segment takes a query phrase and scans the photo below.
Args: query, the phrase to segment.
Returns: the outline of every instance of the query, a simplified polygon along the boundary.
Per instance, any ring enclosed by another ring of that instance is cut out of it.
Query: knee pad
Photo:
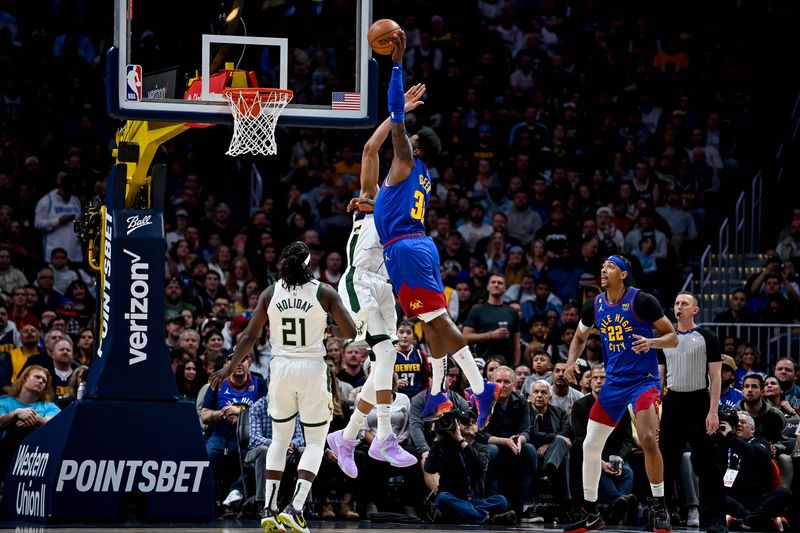
[[[298,470],[304,470],[316,475],[319,469],[324,452],[325,442],[327,436],[329,423],[324,425],[313,427],[304,427],[305,439],[306,445],[298,465]]]
[[[269,470],[282,472],[285,468],[286,458],[286,454],[294,433],[295,424],[295,420],[293,417],[290,421],[277,423],[273,421],[272,424],[273,437],[267,451],[266,464],[266,469]]]
[[[375,345],[373,349],[376,359],[372,371],[374,378],[374,387],[376,391],[392,390],[392,380],[394,372],[394,365],[397,353],[390,340],[384,340]]]

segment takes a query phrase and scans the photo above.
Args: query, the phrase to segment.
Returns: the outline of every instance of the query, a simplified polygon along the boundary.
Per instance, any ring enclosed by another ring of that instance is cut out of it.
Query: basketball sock
[[[465,346],[452,355],[453,359],[457,362],[460,367],[470,386],[475,394],[481,394],[484,389],[484,379],[477,366],[468,346]]]
[[[663,482],[655,484],[650,483],[651,490],[653,497],[658,498],[663,498],[665,494],[664,483]]]
[[[292,506],[294,510],[298,511],[302,511],[306,500],[311,488],[311,482],[307,480],[303,479],[298,479],[296,487],[294,496],[292,502]]]
[[[431,362],[432,370],[432,378],[431,395],[438,395],[444,388],[444,383],[447,373],[447,355],[445,355],[439,359],[433,358]]]
[[[379,441],[383,442],[392,430],[390,418],[391,418],[391,406],[387,404],[377,404],[377,434],[376,436]]]
[[[266,494],[265,504],[264,508],[273,511],[277,511],[278,499],[278,495],[280,480],[268,479],[266,481],[266,485],[265,496]]]
[[[358,408],[354,409],[347,426],[343,431],[342,437],[348,440],[356,439],[359,431],[363,424],[367,414],[362,413]]]

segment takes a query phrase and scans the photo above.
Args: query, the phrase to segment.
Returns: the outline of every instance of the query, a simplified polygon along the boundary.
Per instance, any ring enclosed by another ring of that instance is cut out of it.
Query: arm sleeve
[[[392,72],[388,92],[388,109],[390,113],[390,121],[393,123],[402,123],[404,120],[404,110],[405,102],[403,84],[403,69],[401,63],[394,63],[392,67]]]
[[[708,363],[722,361],[721,347],[718,336],[713,332],[707,328],[701,327],[697,332],[704,338],[706,345],[706,357]]]
[[[581,318],[580,322],[588,328],[595,327],[595,317],[594,300],[585,303],[581,312]]]
[[[655,297],[640,290],[636,295],[634,303],[634,307],[636,314],[644,320],[651,323],[655,322],[664,316],[663,310],[661,305]]]

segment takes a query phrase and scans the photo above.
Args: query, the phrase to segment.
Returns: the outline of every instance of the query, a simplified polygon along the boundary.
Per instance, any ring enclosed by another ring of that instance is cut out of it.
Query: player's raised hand
[[[230,367],[232,365],[228,364],[226,366],[210,375],[208,380],[210,388],[213,390],[218,390],[221,383],[223,381],[231,375],[233,371]]]
[[[577,385],[578,383],[578,379],[576,374],[577,366],[576,361],[568,361],[565,370],[565,377],[569,383]]]
[[[406,47],[406,36],[404,30],[397,30],[391,37],[392,44],[393,48],[392,53],[392,60],[394,63],[398,63],[402,62],[404,55]]]
[[[633,351],[638,354],[648,352],[651,348],[651,339],[646,338],[636,334],[632,334],[635,340],[632,345]]]
[[[421,99],[424,95],[426,91],[426,87],[425,84],[419,83],[411,87],[405,94],[405,100],[404,111],[407,112],[411,111],[424,104],[424,103]]]
[[[357,211],[361,213],[372,213],[374,210],[375,201],[373,198],[363,197],[353,198],[349,201],[347,208],[347,213],[352,213],[353,211]]]

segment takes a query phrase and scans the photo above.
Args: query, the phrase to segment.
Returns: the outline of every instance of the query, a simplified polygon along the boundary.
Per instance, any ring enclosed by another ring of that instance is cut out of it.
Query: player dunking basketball
[[[664,499],[663,464],[657,441],[657,431],[659,426],[660,382],[656,349],[677,347],[678,338],[671,323],[664,315],[660,304],[653,296],[634,288],[630,264],[627,259],[617,255],[608,257],[601,269],[601,287],[606,291],[585,304],[577,330],[570,345],[566,373],[568,379],[576,384],[576,361],[582,352],[592,327],[599,330],[602,341],[607,381],[590,412],[586,438],[583,444],[583,466],[584,514],[578,522],[565,526],[564,533],[581,533],[604,528],[605,524],[597,508],[597,494],[602,465],[601,455],[605,442],[630,404],[634,406],[636,428],[645,456],[645,464],[653,496],[651,519],[653,531],[663,533],[671,531],[671,525]]]
[[[332,396],[327,366],[323,359],[326,352],[323,342],[330,313],[337,325],[332,327],[340,337],[350,338],[356,335],[356,328],[336,291],[331,287],[314,279],[308,267],[311,252],[303,242],[295,242],[284,248],[279,281],[263,291],[250,321],[238,340],[231,363],[226,367],[212,374],[209,379],[210,386],[215,389],[253,348],[265,325],[271,324],[270,336],[273,358],[270,364],[269,409],[273,433],[266,459],[266,500],[260,525],[269,533],[284,533],[288,527],[295,533],[309,533],[302,510],[321,463],[332,410]],[[292,502],[280,514],[277,509],[277,494],[285,464],[287,451],[295,429],[295,418],[298,414],[304,429],[306,447],[298,466],[298,478]]]
[[[461,367],[471,386],[475,397],[479,427],[483,428],[487,423],[499,389],[492,383],[487,383],[482,377],[462,335],[447,313],[443,284],[440,276],[438,252],[431,238],[426,236],[424,227],[425,213],[432,185],[428,171],[423,161],[425,157],[438,155],[442,143],[432,130],[424,129],[408,139],[404,122],[404,99],[402,75],[402,61],[406,45],[405,34],[400,31],[393,35],[392,72],[388,93],[392,141],[394,153],[390,171],[375,201],[374,209],[377,232],[384,245],[384,255],[387,270],[396,290],[405,314],[409,317],[418,317],[424,322],[423,329],[432,351],[433,382],[422,417],[433,419],[452,409],[453,404],[443,390],[447,367],[447,353],[451,355]]]
[[[344,303],[357,322],[365,318],[366,340],[375,355],[375,362],[361,392],[357,406],[346,427],[328,435],[327,442],[337,457],[340,468],[350,477],[356,478],[358,473],[354,458],[354,451],[359,441],[356,437],[370,411],[377,403],[377,433],[370,446],[368,454],[375,459],[388,462],[394,467],[406,467],[417,463],[416,458],[401,447],[391,427],[392,379],[396,354],[391,338],[397,322],[394,297],[384,263],[383,248],[375,228],[374,216],[368,203],[354,199],[348,207],[350,211],[359,207],[347,245],[348,267],[338,289]],[[378,192],[379,150],[391,130],[388,118],[375,131],[362,149],[361,190],[362,199],[375,198]],[[405,94],[405,110],[409,111],[422,104],[425,86],[418,83]]]

